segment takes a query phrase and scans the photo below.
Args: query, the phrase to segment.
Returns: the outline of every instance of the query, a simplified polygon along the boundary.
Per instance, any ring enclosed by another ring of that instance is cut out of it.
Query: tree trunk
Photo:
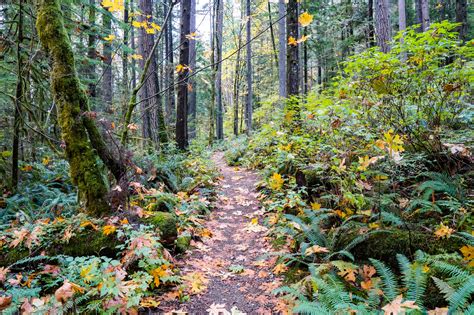
[[[123,103],[126,105],[126,101],[129,96],[129,76],[128,71],[129,73],[128,53],[125,48],[122,53],[122,64],[123,78],[122,82],[123,96]],[[129,43],[129,31],[130,27],[129,18],[129,0],[124,0],[124,21],[125,25],[124,32],[123,44],[126,48]],[[126,107],[122,111],[122,117],[126,110]]]
[[[388,2],[387,0],[375,0],[375,5],[376,37],[378,47],[379,46],[381,51],[386,53],[390,50],[391,30]]]
[[[399,22],[399,31],[405,31],[406,29],[406,9],[405,0],[398,0],[398,4]]]
[[[52,92],[58,111],[58,119],[62,130],[62,137],[65,143],[66,156],[70,166],[71,179],[78,188],[80,200],[85,202],[85,206],[91,214],[100,215],[107,213],[109,209],[107,198],[108,187],[104,179],[102,169],[97,162],[98,158],[91,144],[84,122],[87,118],[87,113],[83,111],[87,104],[87,96],[81,88],[75,66],[74,54],[72,50],[70,41],[63,23],[62,13],[57,0],[42,0],[38,6],[36,26],[41,43],[52,57],[52,69],[51,76]]]
[[[374,16],[373,10],[374,4],[373,5],[373,0],[368,0],[368,9],[367,13],[368,17],[368,47],[373,47],[375,43],[375,35],[374,24],[374,20],[373,16]]]
[[[275,37],[273,24],[272,19],[271,5],[270,1],[267,2],[267,6],[269,17],[269,21],[271,38],[273,51],[274,58],[275,62],[275,66],[278,66],[278,54],[276,46],[276,42]],[[273,71],[273,66],[272,69]]]
[[[464,41],[465,41],[469,38],[467,38],[468,32],[467,11],[467,0],[456,0],[456,22],[462,24],[458,27],[457,31],[459,32],[459,38]]]
[[[236,137],[239,133],[239,111],[240,89],[241,67],[241,50],[240,48],[242,44],[242,28],[239,28],[237,47],[238,48],[237,53],[235,68],[234,77],[234,93],[233,97],[234,101],[234,107],[233,128],[233,132]],[[241,20],[243,20],[244,16],[243,10],[241,10]]]
[[[216,134],[218,140],[224,140],[223,121],[223,113],[222,86],[222,63],[218,62],[222,59],[222,50],[223,20],[223,15],[224,11],[223,6],[223,0],[216,0],[216,30],[215,34],[216,48],[216,79],[215,83],[216,87]]]
[[[112,113],[113,84],[112,83],[112,47],[110,41],[103,41],[103,50],[102,54],[104,59],[103,75],[102,82],[102,100],[105,106],[105,112]],[[106,9],[104,10],[108,11],[104,13],[102,17],[103,27],[108,35],[112,34],[112,28],[111,13]]]
[[[287,90],[288,96],[294,96],[299,94],[299,45],[298,44],[294,45],[287,45]],[[287,25],[288,39],[293,38],[298,39],[298,0],[289,0],[287,10],[288,13],[287,18]]]
[[[279,19],[280,19],[278,23],[279,27],[279,53],[278,58],[279,80],[279,96],[283,98],[287,98],[287,91],[286,86],[287,88],[286,77],[287,73],[286,66],[287,44],[286,27],[286,18],[284,17],[286,13],[285,0],[279,0],[278,4],[279,14]]]
[[[196,101],[197,100],[196,85],[197,82],[194,76],[189,80],[190,92],[189,90],[188,109],[188,126],[189,138],[193,140],[196,136],[196,118],[197,114]],[[196,53],[197,55],[196,46],[196,40],[190,40],[190,68],[194,71],[196,67]],[[191,33],[196,33],[196,0],[191,0],[191,19],[190,24]]]
[[[247,19],[246,28],[246,38],[248,43],[247,48],[247,54],[246,58],[247,66],[247,89],[246,108],[245,113],[246,133],[250,134],[252,130],[253,99],[252,74],[252,65],[251,30],[251,0],[246,0],[246,15]]]
[[[157,70],[156,55],[153,48],[155,44],[154,34],[148,34],[144,28],[140,28],[139,35],[139,51],[142,56],[147,56],[151,57],[149,66],[146,72],[146,81],[139,93],[143,121],[142,130],[142,134],[143,138],[151,140],[153,144],[164,143],[168,141],[167,137],[161,100],[158,75]],[[140,11],[144,13],[139,18],[141,21],[148,20],[147,16],[152,16],[153,12],[153,0],[139,0]],[[146,61],[141,58],[140,63],[141,68],[144,69]]]
[[[23,43],[23,0],[19,0],[18,20],[17,29],[17,66],[17,74],[16,93],[14,101],[14,128],[13,132],[12,155],[12,189],[16,190],[18,185],[19,173],[18,169],[19,161],[20,132],[21,128],[22,105],[24,97],[23,78],[22,79],[23,65],[22,45]]]
[[[421,2],[422,23],[422,30],[424,31],[428,30],[428,29],[430,25],[429,3],[429,1],[427,0],[420,0]]]
[[[88,66],[88,77],[89,81],[88,88],[88,93],[91,99],[93,99],[97,96],[96,91],[96,67],[94,62],[97,58],[96,49],[96,34],[95,36],[96,29],[94,26],[96,22],[96,18],[95,1],[97,0],[89,0],[89,12],[88,21],[90,29],[89,30],[88,41],[87,58],[89,59]]]
[[[172,122],[175,114],[175,108],[176,104],[175,99],[175,88],[173,87],[174,83],[174,58],[173,39],[172,20],[171,15],[164,27],[165,46],[166,62],[166,81],[165,79],[167,89],[166,94],[166,104],[165,108],[166,114],[166,120],[170,123]],[[172,1],[174,0],[164,1],[164,5],[168,8],[172,6]]]
[[[179,64],[185,68],[179,72],[178,79],[179,83],[178,90],[177,109],[176,132],[176,140],[178,148],[183,150],[187,148],[188,144],[187,121],[188,88],[189,60],[189,39],[185,36],[190,33],[190,24],[191,0],[182,0],[181,5],[181,29],[180,40],[181,44],[180,51]]]

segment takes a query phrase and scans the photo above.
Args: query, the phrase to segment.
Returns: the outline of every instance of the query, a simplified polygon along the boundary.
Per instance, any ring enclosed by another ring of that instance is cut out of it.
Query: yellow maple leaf
[[[115,35],[111,34],[103,38],[104,40],[109,41],[113,41],[116,37]]]
[[[156,32],[157,31],[153,28],[146,28],[145,30],[147,34],[155,34]]]
[[[280,190],[282,187],[284,183],[284,179],[282,177],[279,173],[274,173],[270,179],[269,180],[270,189],[271,188],[274,190]]]
[[[310,25],[313,20],[313,16],[307,12],[303,12],[299,17],[298,20],[300,24],[302,27],[306,27],[306,26]]]
[[[288,39],[288,45],[297,46],[298,44],[297,40],[292,36],[291,35]]]
[[[116,231],[116,227],[112,225],[107,225],[103,227],[103,234],[107,236],[108,235],[112,234]]]
[[[140,302],[140,306],[146,308],[155,308],[159,306],[161,302],[156,300],[152,297],[143,297]]]
[[[131,58],[135,60],[142,60],[143,58],[143,56],[139,54],[134,54],[130,55]]]
[[[161,27],[155,23],[153,22],[150,23],[150,24],[152,28],[158,31],[162,30],[161,29]]]
[[[323,253],[327,253],[330,251],[326,248],[318,245],[314,245],[310,247],[308,247],[305,251],[305,256],[308,256],[312,254]]]
[[[153,276],[154,280],[153,279],[155,287],[158,287],[160,283],[160,278],[161,278],[167,275],[166,269],[167,271],[167,266],[164,265],[154,269],[149,273]]]
[[[91,265],[90,265],[86,267],[82,267],[80,273],[81,278],[83,278],[84,282],[88,283],[93,280],[93,276],[91,273],[91,271],[93,267],[92,263]]]
[[[80,227],[86,227],[91,226],[94,230],[98,230],[98,228],[95,224],[88,220],[86,221],[81,222]]]
[[[124,10],[124,0],[105,0],[101,2],[101,3],[103,7],[108,9],[111,12],[119,12]]]
[[[189,40],[195,40],[197,35],[197,33],[195,32],[193,32],[184,36]]]
[[[299,39],[297,41],[298,44],[304,42],[312,36],[308,35],[301,35],[303,36]]]
[[[207,287],[207,283],[209,283],[209,281],[202,273],[198,272],[194,272],[183,276],[183,278],[190,287],[190,289],[191,293],[196,294],[200,293],[206,289]]]
[[[42,164],[46,166],[46,165],[50,164],[51,161],[49,157],[46,157],[42,159]]]
[[[320,210],[321,208],[321,204],[320,204],[316,202],[311,202],[311,209],[314,210]]]
[[[445,226],[442,222],[440,225],[434,233],[437,238],[449,238],[451,235],[455,230],[449,227],[450,226]]]
[[[273,273],[278,274],[280,274],[288,270],[288,268],[285,264],[281,263],[279,264],[278,264],[274,267],[273,272]]]
[[[467,264],[471,267],[474,267],[474,246],[466,245],[462,247],[461,246],[460,250],[463,255],[464,260],[468,261],[469,263]]]
[[[256,225],[258,224],[258,218],[254,218],[251,220],[251,224]]]

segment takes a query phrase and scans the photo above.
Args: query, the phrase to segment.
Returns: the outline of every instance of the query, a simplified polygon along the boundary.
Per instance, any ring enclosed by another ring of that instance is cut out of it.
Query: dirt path
[[[263,213],[260,206],[255,189],[255,184],[258,180],[257,174],[248,170],[227,166],[224,160],[223,153],[217,153],[212,157],[222,174],[222,179],[219,184],[219,197],[214,211],[205,226],[212,232],[212,237],[195,244],[195,248],[178,263],[183,275],[194,275],[198,280],[196,284],[208,287],[199,294],[191,295],[190,301],[180,304],[169,305],[162,311],[169,311],[174,308],[183,310],[191,314],[207,314],[212,305],[217,308],[223,308],[230,312],[232,308],[248,314],[273,314],[278,312],[278,301],[270,292],[281,285],[281,281],[272,271],[276,259],[270,257],[265,260],[258,260],[265,254],[271,252],[271,248],[266,239],[265,235],[267,230],[256,221],[261,222]]]

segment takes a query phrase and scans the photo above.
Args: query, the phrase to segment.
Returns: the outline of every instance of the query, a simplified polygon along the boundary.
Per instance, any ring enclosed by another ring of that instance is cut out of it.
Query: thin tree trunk
[[[87,97],[80,85],[75,65],[74,55],[68,35],[64,25],[61,9],[57,0],[44,0],[39,3],[36,26],[41,43],[52,57],[52,69],[51,76],[52,92],[58,111],[62,134],[65,145],[66,156],[69,162],[72,182],[78,187],[80,200],[84,201],[86,207],[91,214],[100,215],[107,213],[110,208],[107,199],[108,188],[97,160],[98,156],[92,146],[84,122],[90,121],[84,111],[84,107],[87,107]]]
[[[287,73],[286,64],[287,46],[286,25],[286,20],[284,17],[286,13],[285,0],[279,0],[278,4],[279,14],[279,19],[280,19],[278,23],[279,27],[279,53],[278,58],[279,80],[279,96],[283,98],[287,98],[287,91],[286,86],[287,88],[286,77]]]
[[[19,0],[18,20],[17,29],[17,57],[17,74],[16,93],[14,103],[15,108],[14,113],[14,127],[13,134],[12,157],[12,187],[15,191],[17,189],[19,176],[18,177],[19,154],[22,108],[22,103],[24,98],[23,77],[22,79],[23,63],[22,49],[23,39],[23,0]]]
[[[427,0],[420,0],[421,2],[422,23],[422,30],[424,31],[428,30],[428,29],[430,25],[429,3],[429,1]]]
[[[210,63],[213,65],[211,69],[211,89],[210,93],[211,95],[211,99],[209,103],[209,134],[208,138],[209,144],[211,146],[214,140],[215,128],[215,115],[214,108],[215,110],[216,91],[215,89],[216,87],[214,83],[216,80],[216,75],[215,52],[215,34],[214,36],[215,29],[216,9],[215,11],[216,2],[209,0],[209,4],[210,10],[210,48],[211,46]]]
[[[102,100],[105,106],[105,112],[112,113],[113,84],[112,83],[112,47],[110,41],[104,41],[102,54],[104,59],[104,66],[102,82]],[[107,11],[103,15],[102,19],[103,27],[108,35],[112,34],[112,28],[111,13]]]
[[[216,68],[216,79],[215,83],[216,87],[216,133],[218,140],[224,140],[223,121],[223,113],[222,86],[222,63],[218,62],[222,59],[222,50],[223,20],[223,15],[224,11],[223,6],[223,0],[216,0],[216,30],[215,34],[216,44],[216,60],[217,64]]]
[[[246,0],[246,16],[247,20],[246,29],[246,38],[248,43],[247,48],[247,54],[246,58],[247,66],[247,90],[246,109],[245,113],[246,131],[247,134],[250,134],[252,130],[253,99],[252,74],[252,59],[251,36],[251,0]]]
[[[129,96],[129,78],[128,71],[129,73],[128,53],[126,49],[124,49],[122,55],[122,64],[123,78],[122,82],[123,96],[123,101],[125,105],[127,100]],[[124,30],[124,35],[123,42],[124,46],[127,47],[129,43],[129,0],[124,0],[124,22],[126,26]],[[126,112],[126,105],[122,111],[122,115]]]
[[[278,64],[278,54],[277,50],[276,45],[274,30],[272,19],[271,4],[269,0],[267,3],[268,12],[269,16],[269,21],[271,38],[274,58],[275,62],[275,66],[279,65]]]
[[[96,67],[94,62],[91,61],[96,60],[97,56],[96,51],[96,34],[95,36],[96,29],[95,25],[96,19],[95,0],[89,0],[89,12],[88,21],[90,29],[89,30],[88,41],[87,58],[89,59],[88,66],[88,77],[89,81],[88,89],[89,95],[92,100],[97,96],[96,91]]]
[[[406,11],[405,0],[398,0],[399,21],[399,31],[403,31],[402,32],[406,30]],[[407,59],[407,55],[406,52],[402,52],[402,54],[401,59],[405,61]],[[403,37],[400,40],[402,44],[403,42]]]
[[[386,53],[390,50],[391,30],[389,13],[388,2],[387,0],[376,0],[375,5],[376,34],[377,45],[379,46],[381,51]]]
[[[166,104],[165,108],[166,114],[166,119],[170,124],[173,120],[175,111],[176,102],[175,101],[175,89],[170,86],[174,86],[174,58],[172,21],[172,17],[171,15],[165,26],[164,31],[165,43],[166,65],[166,88],[169,88],[166,92]],[[164,5],[169,8],[172,4],[172,0],[164,1]]]
[[[150,139],[155,144],[168,142],[167,137],[161,100],[158,75],[157,70],[156,53],[153,48],[155,45],[154,34],[149,34],[142,28],[140,28],[139,47],[140,54],[143,56],[151,56],[150,63],[146,74],[147,78],[143,87],[139,93],[141,105],[143,121],[142,132],[143,138]],[[143,14],[140,19],[146,21],[148,16],[152,16],[153,12],[153,4],[152,0],[140,0],[140,9]],[[146,61],[142,58],[139,63],[144,70]]]
[[[234,106],[233,129],[235,137],[239,134],[239,105],[240,95],[239,90],[240,86],[241,58],[241,50],[240,48],[242,44],[242,29],[243,28],[239,27],[238,42],[237,46],[238,48],[235,67],[234,78]],[[241,10],[241,20],[244,17],[243,10]]]
[[[469,38],[467,38],[468,32],[467,11],[467,0],[456,0],[456,22],[462,24],[458,27],[457,31],[459,32],[459,38],[464,41],[465,41]]]
[[[367,13],[368,17],[368,47],[373,47],[375,44],[375,39],[374,20],[374,14],[373,9],[374,5],[373,0],[368,0],[368,9]]]
[[[421,5],[421,0],[414,0],[415,4],[416,18],[416,24],[418,24],[420,25],[418,29],[416,30],[421,31],[423,31],[423,19]]]
[[[289,96],[294,96],[299,94],[299,45],[288,45],[287,50],[287,92]],[[289,0],[287,10],[287,26],[288,38],[298,39],[298,0]]]
[[[398,0],[399,26],[399,31],[403,31],[406,30],[406,9],[405,0]]]
[[[188,109],[189,113],[188,122],[188,130],[190,139],[194,139],[196,136],[196,119],[197,113],[196,102],[197,98],[196,87],[196,80],[193,76],[189,81],[190,90],[189,92]],[[190,44],[190,68],[194,71],[196,67],[196,59],[197,55],[196,46],[196,41],[191,39]],[[191,33],[196,33],[196,0],[191,0],[191,18],[190,25]]]
[[[186,68],[179,72],[178,79],[180,83],[178,87],[177,112],[176,129],[176,140],[178,148],[183,150],[187,148],[188,144],[187,122],[188,86],[189,67],[189,55],[189,39],[185,36],[190,33],[190,24],[191,0],[181,0],[181,30],[180,39],[181,45],[179,63]]]

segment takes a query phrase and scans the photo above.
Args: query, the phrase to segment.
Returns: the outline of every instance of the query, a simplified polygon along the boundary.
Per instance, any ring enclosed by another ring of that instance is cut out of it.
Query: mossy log
[[[78,188],[80,200],[85,201],[85,205],[90,214],[99,215],[106,213],[110,208],[107,201],[108,187],[103,175],[102,168],[98,162],[99,158],[92,146],[85,126],[83,122],[83,115],[87,115],[81,110],[81,104],[87,104],[87,97],[81,88],[75,66],[74,54],[63,21],[60,6],[57,0],[41,0],[39,2],[36,26],[41,43],[52,58],[52,69],[51,76],[52,92],[58,111],[58,118],[65,146],[66,156],[70,166],[71,179]]]
[[[61,240],[55,240],[51,246],[44,249],[47,256],[64,255],[76,257],[83,256],[89,256],[93,255],[104,256],[115,258],[119,251],[116,247],[122,243],[112,235],[107,236],[103,235],[102,231],[87,230],[72,236],[68,243]],[[19,247],[15,248],[4,248],[0,253],[0,266],[9,266],[20,260],[24,259],[30,255],[29,251],[23,247]]]
[[[175,242],[175,246],[176,252],[181,253],[183,253],[190,248],[190,244],[192,239],[192,236],[188,233],[183,233],[183,234],[178,236]]]
[[[153,216],[148,219],[150,223],[156,227],[160,231],[161,240],[165,245],[168,244],[168,245],[173,244],[177,237],[177,219],[175,214],[167,212],[156,212]]]
[[[461,248],[464,244],[463,240],[454,236],[448,238],[438,239],[431,233],[419,231],[412,231],[397,229],[393,229],[385,233],[378,233],[369,235],[366,240],[355,246],[351,251],[356,260],[360,260],[365,261],[369,258],[373,258],[381,260],[385,262],[394,268],[398,268],[396,256],[397,253],[403,254],[411,258],[418,249],[429,254],[437,254],[453,252]],[[341,240],[341,245],[350,243],[353,239],[360,235],[355,233],[350,233]]]

